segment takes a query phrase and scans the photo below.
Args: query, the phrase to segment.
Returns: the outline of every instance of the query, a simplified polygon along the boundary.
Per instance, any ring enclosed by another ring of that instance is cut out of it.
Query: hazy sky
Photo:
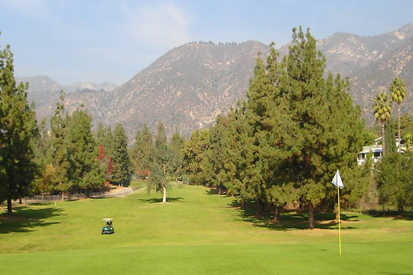
[[[313,34],[318,38],[324,38],[335,32],[349,32],[361,35],[372,35],[394,30],[405,24],[413,22],[413,1],[409,0],[344,0],[305,0],[233,1],[217,0],[203,1],[199,0],[179,1],[99,1],[85,0],[81,1],[49,0],[0,0],[0,45],[11,44],[15,57],[16,74],[20,76],[47,75],[61,83],[66,84],[77,81],[110,82],[118,84],[124,82],[172,48],[191,41],[238,42],[249,40],[258,40],[268,44],[271,40],[279,45],[288,42],[292,27],[300,25],[311,28]]]

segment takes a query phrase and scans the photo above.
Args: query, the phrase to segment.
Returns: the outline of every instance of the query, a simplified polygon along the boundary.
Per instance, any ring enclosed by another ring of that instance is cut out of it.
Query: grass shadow
[[[383,272],[380,274],[393,275],[413,275],[413,271],[412,273],[406,273],[392,272]]]
[[[151,198],[147,199],[139,199],[139,200],[144,202],[147,203],[160,203],[162,202],[162,198]],[[167,197],[166,201],[167,203],[170,202],[181,201],[184,199],[181,197]]]
[[[218,194],[218,190],[214,188],[209,188],[209,189],[205,191],[208,195],[217,195]]]
[[[251,223],[255,226],[279,231],[298,230],[296,229],[302,230],[309,229],[308,222],[308,217],[307,213],[301,213],[295,210],[284,211],[280,214],[278,223],[273,223],[273,216],[268,213],[257,215],[257,211],[253,205],[249,205],[242,209],[237,201],[230,202],[230,207],[237,207],[239,210],[239,214],[240,220]],[[335,230],[338,228],[338,224],[335,219],[335,213],[320,213],[315,215],[315,229]],[[355,222],[359,221],[358,216],[342,214],[340,218],[344,221],[350,221]],[[356,227],[349,225],[343,225],[342,223],[341,229],[346,230],[351,229],[355,229]]]
[[[398,211],[390,210],[366,210],[368,211],[363,211],[363,215],[364,214],[374,217],[391,217],[395,219],[409,220],[413,220],[413,211],[404,211],[401,215]]]
[[[29,232],[33,231],[35,227],[41,227],[60,223],[58,222],[46,222],[45,219],[56,216],[60,216],[63,210],[59,208],[50,208],[34,209],[26,207],[15,207],[13,215],[9,216],[5,213],[0,215],[0,234],[6,234],[12,232]]]
[[[54,201],[45,201],[43,202],[38,202],[28,203],[28,205],[35,206],[42,206],[53,205],[54,203]]]

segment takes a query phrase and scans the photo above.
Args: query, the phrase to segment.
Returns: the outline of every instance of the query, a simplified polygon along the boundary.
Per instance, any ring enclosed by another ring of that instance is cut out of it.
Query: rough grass
[[[331,215],[321,215],[316,230],[306,230],[305,218],[295,213],[284,214],[281,218],[281,225],[274,226],[232,206],[232,198],[208,194],[208,190],[199,186],[174,185],[169,192],[169,203],[163,205],[159,194],[148,195],[138,190],[135,194],[123,198],[93,199],[37,205],[16,209],[16,216],[10,219],[2,215],[0,219],[0,274],[232,274],[413,274],[413,220],[408,218],[386,217],[345,213],[342,232],[343,246],[343,257],[338,257],[337,231]],[[100,235],[104,216],[113,218],[116,234],[104,236]]]

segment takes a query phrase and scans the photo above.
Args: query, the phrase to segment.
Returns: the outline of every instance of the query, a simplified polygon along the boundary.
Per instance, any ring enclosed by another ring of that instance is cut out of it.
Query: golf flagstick
[[[339,185],[337,185],[338,199],[338,224],[339,228],[338,226],[339,234],[339,256],[343,255],[342,254],[341,241],[341,221],[340,204],[340,190]]]
[[[339,256],[343,255],[342,254],[341,241],[341,222],[340,203],[340,189],[344,187],[339,172],[339,170],[338,169],[332,181],[332,185],[333,183],[336,187],[337,185],[338,203],[337,201],[338,207],[338,231],[339,237],[338,235],[339,247]]]

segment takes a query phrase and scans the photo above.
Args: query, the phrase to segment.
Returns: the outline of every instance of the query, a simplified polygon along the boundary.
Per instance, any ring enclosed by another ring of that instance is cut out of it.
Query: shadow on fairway
[[[374,217],[392,217],[395,219],[413,220],[413,211],[404,211],[403,214],[399,214],[399,212],[391,210],[382,210],[384,211],[376,210],[369,210],[367,211],[363,211],[363,215],[364,214]]]
[[[239,208],[239,214],[240,220],[252,223],[253,224],[258,227],[262,227],[280,231],[286,231],[291,230],[302,229],[300,230],[308,229],[308,215],[303,213],[299,213],[293,210],[289,211],[285,211],[280,214],[278,223],[273,223],[273,216],[266,214],[258,215],[256,210],[253,206],[249,206],[244,209]],[[315,228],[320,229],[331,230],[335,230],[338,228],[338,224],[335,220],[335,213],[326,213],[322,214],[315,214]],[[359,221],[358,216],[342,214],[340,218],[344,221],[350,221],[355,222]],[[345,230],[357,228],[352,226],[342,224],[341,229]],[[233,202],[230,207],[235,207],[239,206],[238,204]]]
[[[383,272],[380,274],[393,275],[413,275],[413,273],[405,273],[391,272]]]
[[[34,231],[34,227],[41,227],[60,223],[58,222],[47,222],[43,220],[55,216],[60,216],[62,212],[62,209],[52,208],[32,209],[25,207],[15,207],[13,215],[9,216],[5,214],[0,215],[0,234],[4,234],[12,232],[29,232]]]
[[[148,203],[160,203],[162,202],[162,198],[151,198],[149,199],[138,199],[141,201]],[[168,202],[166,203],[170,202],[181,201],[184,199],[181,197],[167,197],[166,201]]]

